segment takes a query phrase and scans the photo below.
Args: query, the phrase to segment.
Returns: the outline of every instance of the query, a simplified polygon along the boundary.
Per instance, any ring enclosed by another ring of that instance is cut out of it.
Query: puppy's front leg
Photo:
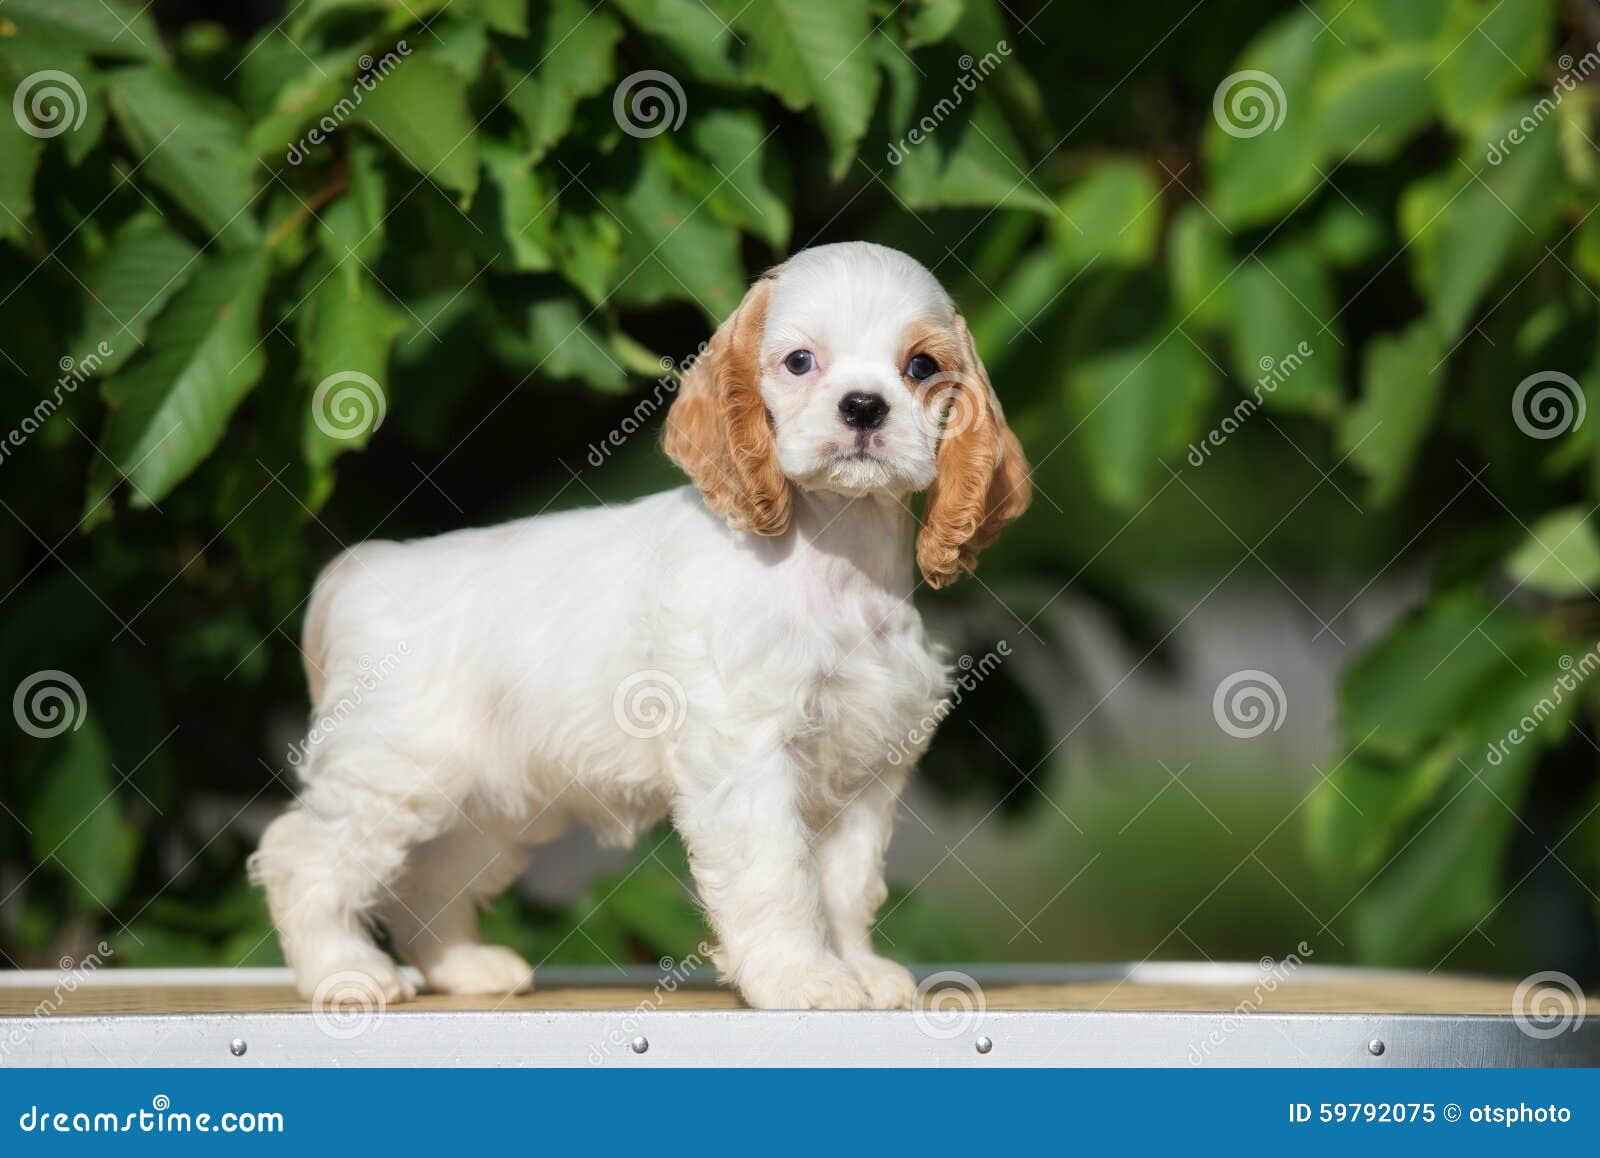
[[[897,800],[906,776],[902,770],[888,769],[876,777],[815,836],[814,845],[820,872],[825,914],[832,938],[842,958],[863,982],[874,1008],[909,1008],[916,995],[916,981],[904,966],[876,954],[870,937],[874,916],[888,894],[884,878],[884,859],[892,830]]]
[[[796,773],[790,760],[776,753],[741,761],[736,771],[690,773],[674,808],[675,821],[688,846],[692,872],[721,943],[717,962],[750,1005],[760,1008],[864,1009],[870,1002],[864,987],[829,944],[816,864],[796,798]]]

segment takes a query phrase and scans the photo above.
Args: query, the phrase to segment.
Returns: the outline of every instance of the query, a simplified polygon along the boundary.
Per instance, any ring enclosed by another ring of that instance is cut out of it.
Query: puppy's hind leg
[[[503,891],[519,874],[526,858],[522,849],[475,829],[463,818],[454,829],[414,849],[391,898],[382,906],[384,920],[396,949],[420,969],[432,991],[463,995],[500,995],[527,991],[533,987],[533,968],[510,948],[482,943],[477,906]]]
[[[250,864],[252,878],[265,887],[269,908],[302,996],[326,1003],[353,992],[386,1002],[413,997],[414,989],[387,955],[374,943],[367,927],[378,905],[392,894],[392,884],[399,876],[411,847],[443,831],[456,814],[452,800],[437,790],[395,797],[343,779],[314,781],[299,802],[269,826]]]

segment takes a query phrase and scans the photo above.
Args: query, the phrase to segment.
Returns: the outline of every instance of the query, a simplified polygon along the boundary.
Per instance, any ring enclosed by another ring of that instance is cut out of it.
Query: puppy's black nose
[[[847,426],[864,431],[877,429],[883,425],[889,412],[889,404],[881,395],[862,392],[851,392],[841,399],[839,407],[842,419]]]

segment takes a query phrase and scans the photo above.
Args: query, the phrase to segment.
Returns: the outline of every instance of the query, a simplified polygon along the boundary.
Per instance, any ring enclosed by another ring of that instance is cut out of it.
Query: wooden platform
[[[1538,999],[1519,981],[1303,965],[1294,969],[1264,964],[931,967],[918,971],[930,987],[922,1008],[910,1011],[755,1011],[712,981],[709,968],[684,979],[650,970],[543,970],[532,994],[481,999],[428,994],[396,1004],[353,998],[319,1011],[298,997],[285,969],[100,971],[84,975],[0,973],[0,1068],[11,1066],[803,1066],[1600,1066],[1600,996],[1557,989]]]
[[[1298,981],[1290,978],[1269,988],[1259,978],[1242,973],[1232,981],[1192,982],[1107,978],[1056,983],[992,983],[981,985],[983,1004],[991,1011],[1061,1011],[1230,1013],[1236,1010],[1283,1013],[1384,1013],[1512,1016],[1516,982],[1385,973]],[[0,1017],[30,1017],[42,1004],[63,1015],[308,1012],[311,1008],[290,985],[118,984],[113,974],[69,992],[41,984],[0,989]],[[394,1014],[471,1011],[629,1011],[645,1007],[660,1012],[745,1009],[735,994],[725,989],[601,985],[581,987],[565,986],[505,997],[466,997],[426,994],[387,1007]]]

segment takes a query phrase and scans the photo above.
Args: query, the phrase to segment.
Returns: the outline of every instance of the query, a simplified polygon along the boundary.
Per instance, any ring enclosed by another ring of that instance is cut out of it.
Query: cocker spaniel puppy
[[[481,942],[476,909],[519,875],[528,849],[581,822],[618,845],[669,815],[688,846],[696,886],[719,940],[716,963],[753,1007],[894,1008],[910,1004],[916,987],[908,970],[874,953],[870,936],[897,799],[919,745],[906,742],[946,695],[949,672],[912,603],[917,571],[934,588],[950,585],[1030,502],[1029,466],[1002,413],[964,320],[929,270],[900,252],[859,242],[806,249],[756,282],[686,374],[666,421],[665,450],[695,484],[615,507],[559,513],[407,543],[367,542],[338,557],[317,580],[303,636],[317,726],[305,747],[300,800],[268,828],[252,861],[302,993],[315,1001],[351,977],[365,978],[388,1001],[411,996],[411,986],[369,933],[379,923],[437,992],[500,995],[531,986],[532,968],[513,951]],[[908,503],[927,491],[920,529]]]

